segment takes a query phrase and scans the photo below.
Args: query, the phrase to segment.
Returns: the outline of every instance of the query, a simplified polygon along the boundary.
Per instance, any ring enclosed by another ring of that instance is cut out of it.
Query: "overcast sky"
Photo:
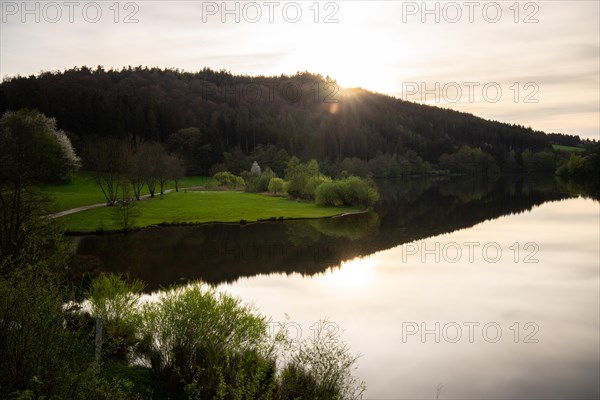
[[[330,76],[346,87],[360,87],[406,99],[467,111],[486,118],[528,126],[549,132],[561,132],[599,139],[600,125],[600,13],[598,1],[458,1],[454,2],[366,1],[259,1],[255,2],[157,1],[86,1],[26,2],[1,0],[0,76],[28,75],[80,66],[115,68],[131,65],[173,67],[192,71],[207,67],[245,74],[276,75],[306,70]]]

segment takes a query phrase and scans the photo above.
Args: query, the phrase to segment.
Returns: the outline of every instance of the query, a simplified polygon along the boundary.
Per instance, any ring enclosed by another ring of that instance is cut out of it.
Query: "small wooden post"
[[[96,319],[96,324],[95,345],[95,360],[98,365],[99,365],[101,357],[102,343],[102,331],[103,329],[102,320],[99,316]]]

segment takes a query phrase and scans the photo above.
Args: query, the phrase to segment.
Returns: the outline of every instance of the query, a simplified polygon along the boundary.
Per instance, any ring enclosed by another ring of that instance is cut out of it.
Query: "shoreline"
[[[256,220],[224,221],[190,222],[164,222],[157,224],[140,227],[125,231],[123,230],[104,230],[82,231],[65,230],[63,234],[70,237],[81,236],[97,236],[123,234],[138,232],[146,229],[153,228],[184,227],[191,227],[209,225],[234,225],[243,226],[262,223],[268,223],[305,220],[329,219],[340,218],[347,216],[363,214],[370,211],[365,209],[351,212],[345,212],[328,216],[314,217],[278,217],[264,218]]]

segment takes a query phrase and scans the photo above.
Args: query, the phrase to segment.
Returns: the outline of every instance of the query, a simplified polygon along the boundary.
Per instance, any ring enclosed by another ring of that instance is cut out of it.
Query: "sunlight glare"
[[[319,275],[317,279],[329,288],[342,291],[349,290],[355,290],[369,285],[373,278],[374,270],[376,263],[374,257],[358,257],[351,260],[342,262],[339,268],[331,268],[324,273]]]

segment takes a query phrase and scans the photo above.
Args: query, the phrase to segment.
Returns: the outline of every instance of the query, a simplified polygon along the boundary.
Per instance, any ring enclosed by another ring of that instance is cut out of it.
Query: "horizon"
[[[225,69],[235,75],[262,76],[293,75],[299,70],[329,76],[344,88],[359,88],[404,100],[465,112],[486,119],[529,127],[537,131],[571,134],[590,139],[600,139],[600,73],[599,2],[582,0],[575,3],[556,1],[505,3],[483,1],[472,7],[463,2],[328,2],[168,2],[158,0],[114,3],[98,2],[48,3],[32,2],[23,7],[19,2],[3,1],[0,7],[0,77],[26,76],[65,70],[77,65],[119,70],[128,66],[143,66],[198,71],[205,65],[216,71]]]
[[[8,80],[21,77],[21,78],[33,76],[37,78],[46,73],[57,74],[63,74],[68,71],[86,68],[93,72],[100,68],[104,71],[112,71],[117,72],[129,69],[135,69],[139,68],[151,70],[152,69],[158,69],[164,71],[176,71],[180,73],[188,73],[192,74],[199,73],[206,69],[216,72],[223,72],[236,77],[240,77],[274,79],[284,76],[289,77],[305,74],[319,76],[324,79],[328,78],[333,82],[337,82],[337,78],[328,76],[312,71],[298,71],[292,74],[260,75],[239,74],[228,70],[217,70],[208,66],[204,66],[196,70],[187,70],[174,67],[166,67],[162,68],[158,67],[138,65],[135,66],[131,65],[119,67],[107,67],[100,65],[94,67],[83,65],[52,71],[41,71],[35,74],[10,76],[0,77],[0,85],[4,80]],[[591,137],[590,138],[575,134],[571,134],[563,132],[553,132],[537,130],[530,126],[521,124],[487,118],[474,114],[468,111],[457,110],[437,104],[429,104],[416,101],[406,100],[396,96],[371,90],[361,87],[350,87],[338,86],[338,90],[361,90],[383,96],[388,96],[396,100],[407,101],[416,104],[425,105],[447,110],[455,111],[472,115],[489,121],[512,125],[516,125],[531,129],[536,132],[541,132],[547,134],[563,134],[575,136],[580,136],[582,140],[600,141],[600,138]]]

